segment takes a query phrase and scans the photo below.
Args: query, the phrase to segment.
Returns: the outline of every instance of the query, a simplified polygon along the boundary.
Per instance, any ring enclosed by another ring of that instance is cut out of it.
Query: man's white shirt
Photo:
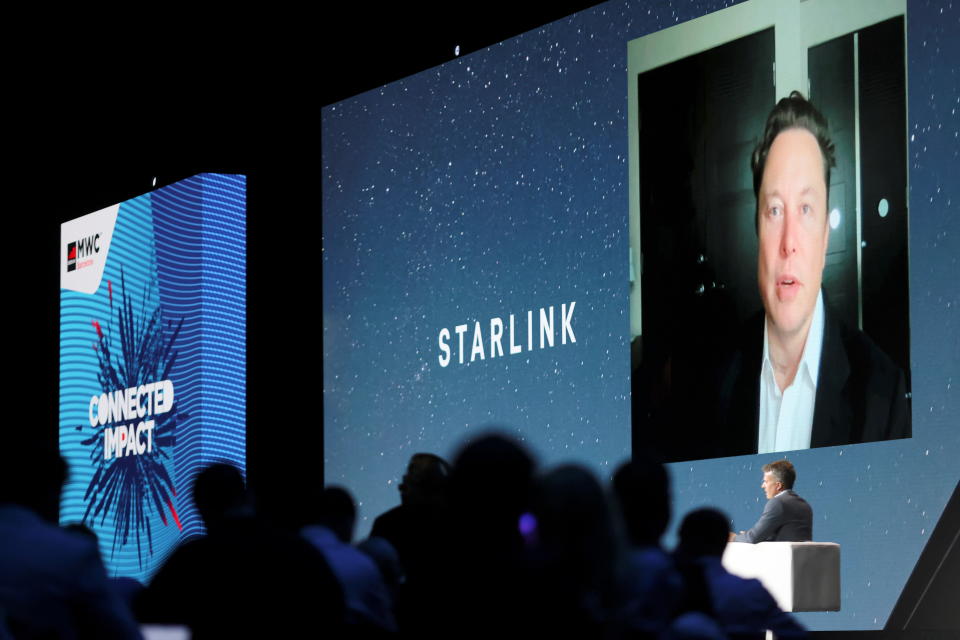
[[[764,326],[763,356],[760,375],[760,399],[758,453],[766,453],[810,448],[819,366],[823,342],[824,320],[824,311],[821,291],[818,295],[811,324],[797,372],[791,384],[782,393],[776,383],[772,362],[769,357],[769,340],[766,320]]]

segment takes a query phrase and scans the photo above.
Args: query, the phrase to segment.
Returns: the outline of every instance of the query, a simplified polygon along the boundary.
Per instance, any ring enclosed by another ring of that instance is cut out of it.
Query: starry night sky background
[[[630,452],[627,189],[626,44],[630,40],[728,6],[731,2],[629,2],[613,1],[322,110],[324,421],[325,480],[349,487],[360,503],[359,535],[365,535],[375,516],[398,503],[397,484],[411,453],[428,450],[450,458],[466,439],[493,424],[520,435],[543,466],[573,460],[590,465],[604,480]],[[907,2],[910,183],[910,274],[914,436],[911,440],[802,451],[789,455],[798,468],[797,489],[815,509],[815,538],[842,545],[842,611],[798,615],[812,629],[881,629],[959,478],[960,290],[956,283],[960,238],[958,217],[960,8],[953,3]],[[676,520],[689,509],[709,503],[727,510],[737,528],[748,528],[761,512],[760,468],[768,459],[751,456],[671,465]],[[514,314],[524,337],[526,311],[555,305],[558,346],[485,360],[439,367],[439,329],[464,324],[482,323]],[[559,305],[575,301],[575,344],[559,345]]]

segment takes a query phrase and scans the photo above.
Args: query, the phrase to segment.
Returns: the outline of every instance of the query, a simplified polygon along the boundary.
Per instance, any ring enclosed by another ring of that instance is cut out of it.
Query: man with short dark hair
[[[756,226],[758,237],[758,286],[765,311],[747,325],[742,346],[724,371],[720,402],[721,432],[726,440],[725,455],[764,453],[910,437],[910,418],[903,373],[866,335],[839,322],[830,311],[821,288],[830,231],[828,213],[830,170],[835,161],[825,117],[797,91],[779,101],[767,119],[763,136],[751,158],[756,205]]]
[[[788,460],[784,459],[764,465],[762,488],[766,494],[767,502],[761,517],[750,530],[730,535],[730,541],[754,543],[773,541],[803,542],[812,540],[812,510],[808,503],[792,490],[796,476],[795,468]]]

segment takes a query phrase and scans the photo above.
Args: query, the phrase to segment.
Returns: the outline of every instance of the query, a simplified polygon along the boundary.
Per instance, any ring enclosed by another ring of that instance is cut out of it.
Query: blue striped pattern
[[[230,461],[245,471],[246,297],[245,177],[240,176],[201,174],[121,204],[101,287],[93,296],[61,290],[60,383],[60,447],[72,470],[61,504],[61,522],[79,522],[87,507],[83,496],[96,469],[90,454],[102,456],[102,451],[80,443],[94,434],[87,416],[90,396],[103,392],[98,381],[95,319],[109,338],[112,329],[114,352],[118,352],[115,315],[121,298],[120,277],[121,268],[136,320],[151,316],[159,304],[164,324],[184,322],[172,348],[179,354],[170,375],[175,388],[175,408],[180,414],[176,443],[164,465],[173,480],[176,496],[173,500],[186,536],[203,530],[189,493],[197,469],[214,461]],[[152,553],[148,553],[146,536],[134,538],[125,546],[114,545],[115,524],[112,512],[97,518],[93,526],[99,536],[110,575],[128,575],[146,582],[182,536],[167,510],[167,526],[150,505]],[[112,282],[114,308],[111,316],[108,282]]]
[[[153,194],[153,217],[161,304],[167,317],[185,320],[174,348],[180,352],[172,374],[178,389],[177,402],[192,418],[179,430],[174,475],[177,495],[188,495],[197,469],[216,461],[230,461],[245,471],[246,307],[246,271],[245,180],[244,176],[200,174],[167,187]],[[202,531],[199,515],[191,509],[181,515],[185,535]]]
[[[80,442],[96,433],[89,425],[88,411],[91,396],[104,392],[97,378],[99,367],[96,350],[97,334],[92,321],[98,322],[116,354],[120,351],[116,316],[122,296],[121,269],[127,296],[131,297],[135,322],[142,322],[153,314],[159,303],[156,288],[156,266],[152,236],[151,195],[147,194],[123,203],[119,211],[101,284],[94,295],[62,290],[60,308],[60,449],[70,468],[70,477],[61,499],[61,523],[81,522],[87,507],[84,495],[96,469],[91,454],[102,458],[102,445],[95,448]],[[128,575],[144,581],[153,573],[167,553],[179,540],[179,532],[168,512],[166,526],[153,507],[144,505],[152,514],[149,540],[144,536],[132,539],[123,547],[114,536],[117,525],[111,512],[103,514],[87,524],[97,532],[105,562],[111,575]],[[109,284],[113,287],[113,307],[111,311]],[[183,499],[177,499],[173,505],[180,511]],[[167,460],[164,465],[170,474],[174,470]]]

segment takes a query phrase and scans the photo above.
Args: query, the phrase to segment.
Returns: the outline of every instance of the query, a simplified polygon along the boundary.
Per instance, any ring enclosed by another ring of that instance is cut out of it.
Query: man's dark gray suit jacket
[[[786,490],[768,500],[761,516],[755,525],[749,530],[736,536],[734,541],[740,542],[757,543],[767,541],[803,542],[812,540],[812,509],[806,501],[791,490]]]

